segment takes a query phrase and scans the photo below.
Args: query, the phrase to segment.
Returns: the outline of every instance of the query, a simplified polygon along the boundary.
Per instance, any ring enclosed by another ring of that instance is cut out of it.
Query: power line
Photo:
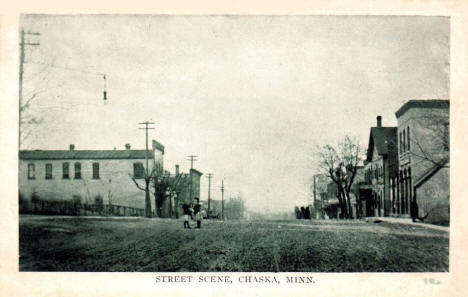
[[[49,67],[54,68],[72,71],[90,74],[93,74],[97,76],[104,76],[107,74],[101,72],[85,70],[80,69],[71,67],[61,66],[49,63],[40,62],[34,61],[25,61],[25,63],[31,64],[44,65]]]
[[[192,155],[187,156],[188,159],[186,160],[189,160],[191,163],[191,167],[189,168],[193,169],[193,165],[194,161],[199,161],[197,160],[198,156]]]
[[[150,122],[146,121],[146,122],[139,123],[139,125],[145,125],[145,127],[143,128],[138,128],[141,130],[145,130],[146,132],[146,168],[146,176],[150,175],[149,174],[148,169],[148,130],[154,130],[155,128],[149,126],[155,124],[154,122]]]
[[[102,76],[103,80],[103,100],[107,102],[107,79],[108,75],[104,73],[94,71],[84,70],[76,68],[55,65],[50,63],[39,62],[35,61],[25,61],[24,63],[34,64],[43,65],[53,68],[61,69],[71,71],[82,73],[99,76]]]

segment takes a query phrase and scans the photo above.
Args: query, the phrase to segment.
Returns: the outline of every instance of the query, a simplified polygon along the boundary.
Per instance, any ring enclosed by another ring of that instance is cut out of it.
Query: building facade
[[[392,212],[392,207],[390,189],[391,180],[397,175],[398,169],[398,156],[397,131],[397,127],[382,127],[382,116],[377,116],[377,126],[371,127],[364,170],[365,172],[365,182],[371,191],[364,191],[360,198],[362,205],[362,214],[367,217],[372,216],[389,216]]]
[[[145,205],[145,193],[136,187],[132,177],[142,185],[147,166],[146,159],[148,159],[149,171],[157,163],[163,164],[164,146],[154,140],[151,150],[133,150],[128,143],[123,150],[76,150],[74,145],[70,145],[69,150],[25,150],[19,152],[19,189],[20,201],[38,200],[43,201],[73,201],[83,204],[92,204],[117,205],[142,209]]]
[[[449,224],[449,183],[449,100],[408,100],[396,113],[398,124],[398,150],[399,170],[398,174],[392,181],[391,185],[393,208],[397,213],[409,214],[411,210],[411,202],[416,202],[418,209],[418,216],[428,222]]]

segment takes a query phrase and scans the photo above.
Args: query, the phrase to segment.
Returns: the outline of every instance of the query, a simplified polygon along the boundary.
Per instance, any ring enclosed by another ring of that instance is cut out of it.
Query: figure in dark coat
[[[189,229],[191,228],[189,223],[190,215],[191,215],[190,206],[187,204],[183,204],[182,207],[183,211],[184,223],[184,228],[188,228]]]
[[[410,214],[413,222],[416,222],[416,219],[419,219],[419,211],[417,203],[415,200],[413,200],[410,205]]]
[[[202,213],[201,212],[201,205],[198,198],[195,198],[195,204],[193,210],[194,210],[195,218],[196,222],[197,220],[197,227],[195,228],[201,228]]]

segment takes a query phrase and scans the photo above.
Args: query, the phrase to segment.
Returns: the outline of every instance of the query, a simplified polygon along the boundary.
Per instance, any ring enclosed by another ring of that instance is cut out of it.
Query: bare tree
[[[152,216],[151,207],[150,184],[152,180],[152,179],[160,172],[156,169],[163,166],[159,163],[157,163],[149,173],[147,170],[143,170],[142,174],[144,182],[144,186],[141,186],[138,182],[136,177],[130,174],[129,175],[129,176],[132,180],[138,189],[139,189],[145,192],[145,217],[151,218]],[[153,194],[154,196],[154,191]]]
[[[337,197],[339,202],[340,207],[345,218],[352,218],[352,211],[350,195],[358,167],[362,160],[362,156],[363,152],[357,140],[346,136],[337,146],[327,145],[318,148],[317,153],[319,170],[328,177],[336,184],[338,191]]]
[[[426,162],[438,168],[449,168],[449,152],[450,146],[449,123],[448,115],[446,116],[436,113],[432,113],[416,118],[415,122],[419,125],[415,127],[421,133],[413,133],[409,139],[410,143],[406,145],[415,146],[408,151],[416,158],[418,163],[422,162]]]
[[[177,173],[168,181],[170,181],[170,185],[169,186],[171,190],[171,192],[175,194],[174,205],[176,218],[180,217],[179,216],[179,197],[181,193],[183,190],[188,188],[190,184],[190,179],[188,175],[186,174],[181,173]],[[170,206],[171,212],[171,218],[172,216],[172,205]]]
[[[169,189],[170,185],[170,180],[171,178],[170,173],[164,170],[162,165],[158,163],[154,169],[153,175],[151,180],[154,191],[156,213],[158,217],[163,217],[162,207],[166,198],[166,194]]]
[[[184,188],[190,183],[187,175],[180,173],[172,175],[164,169],[162,163],[156,163],[151,171],[147,176],[144,172],[144,180],[145,186],[141,186],[134,176],[130,175],[130,177],[138,188],[146,193],[153,195],[155,201],[156,215],[159,217],[163,217],[162,209],[168,193],[175,192],[177,198],[176,199],[176,210],[178,206],[178,197]],[[170,205],[170,215],[172,218],[172,205]],[[178,216],[177,211],[175,216]],[[150,184],[152,190],[150,190]]]

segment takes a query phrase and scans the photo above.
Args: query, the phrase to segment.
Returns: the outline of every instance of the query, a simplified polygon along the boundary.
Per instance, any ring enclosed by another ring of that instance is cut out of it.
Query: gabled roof
[[[368,147],[367,154],[367,162],[371,162],[374,148],[375,146],[379,155],[383,155],[388,154],[390,150],[391,142],[396,143],[397,139],[397,127],[371,127]]]
[[[408,101],[399,108],[395,114],[397,118],[398,118],[411,108],[449,108],[449,100],[445,99],[432,99],[430,100],[410,100]]]
[[[19,160],[57,160],[72,159],[76,160],[93,159],[146,159],[146,150],[25,150],[19,152]],[[154,154],[150,149],[148,152],[148,158],[154,158]]]

